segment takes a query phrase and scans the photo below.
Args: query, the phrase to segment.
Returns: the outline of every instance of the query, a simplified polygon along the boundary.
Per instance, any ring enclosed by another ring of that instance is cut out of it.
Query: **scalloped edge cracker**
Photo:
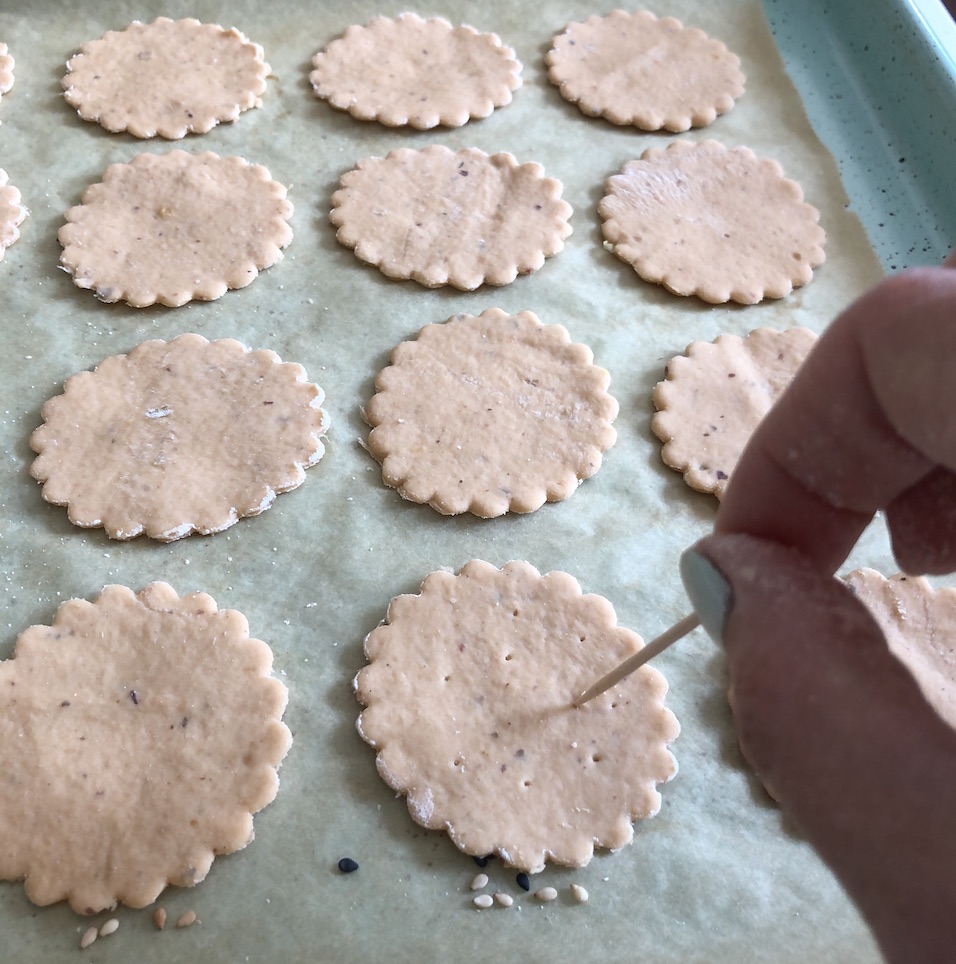
[[[277,494],[296,488],[305,480],[305,469],[320,460],[329,419],[320,407],[325,395],[297,363],[285,363],[271,350],[252,351],[231,338],[210,342],[198,334],[185,334],[169,342],[153,340],[142,343],[126,354],[107,357],[94,369],[67,378],[62,394],[47,400],[42,407],[43,424],[32,433],[30,445],[38,453],[29,471],[43,486],[43,497],[50,503],[67,506],[70,521],[81,527],[103,527],[112,539],[130,539],[142,533],[159,541],[174,541],[192,533],[213,534],[270,507]]]
[[[605,597],[583,593],[574,577],[559,571],[541,574],[527,562],[510,562],[500,570],[485,561],[471,560],[456,575],[440,570],[425,577],[418,595],[401,595],[391,600],[386,621],[364,640],[368,665],[355,676],[355,694],[364,707],[357,724],[360,734],[376,750],[379,775],[406,800],[411,817],[424,827],[445,830],[458,848],[471,855],[498,854],[508,865],[531,872],[541,871],[548,860],[571,866],[587,865],[596,846],[616,850],[632,842],[632,820],[653,817],[662,805],[657,785],[673,778],[678,766],[667,746],[679,735],[679,723],[663,702],[668,685],[658,670],[645,665],[625,681],[581,707],[572,706],[572,697],[593,680],[597,667],[611,667],[642,647],[641,637],[617,625],[614,609]]]
[[[397,18],[375,17],[363,26],[353,25],[313,57],[309,80],[317,97],[361,120],[373,120],[390,127],[407,126],[422,130],[440,126],[456,128],[472,119],[488,117],[496,108],[509,104],[521,83],[521,66],[513,49],[504,45],[495,33],[481,33],[467,25],[454,26],[442,16],[424,19],[413,13],[401,13]]]
[[[612,423],[618,412],[618,402],[606,391],[611,377],[594,363],[589,347],[574,343],[561,325],[545,325],[529,310],[512,315],[498,309],[488,309],[478,316],[456,315],[442,324],[425,326],[414,340],[402,342],[392,351],[391,364],[376,376],[376,392],[362,413],[371,427],[368,450],[382,465],[383,481],[412,502],[427,503],[443,514],[471,513],[488,519],[509,512],[531,512],[547,502],[564,500],[600,468],[603,454],[617,438]]]
[[[804,201],[801,186],[785,177],[778,162],[759,158],[747,146],[727,147],[713,140],[696,143],[680,139],[663,148],[650,148],[606,181],[606,196],[598,203],[603,233],[610,250],[649,282],[660,284],[679,296],[695,295],[707,303],[755,304],[766,298],[781,298],[812,279],[813,269],[824,262],[825,233],[818,223],[819,211]]]
[[[139,138],[182,139],[187,133],[204,134],[221,122],[234,122],[243,111],[260,106],[270,70],[260,45],[252,42],[234,27],[228,29],[191,18],[176,20],[162,16],[148,24],[135,20],[121,31],[110,31],[85,45],[66,63],[67,71],[61,81],[65,97],[82,119],[98,123],[109,132],[126,131]]]
[[[22,203],[20,191],[13,185],[8,183],[8,174],[0,168],[0,261],[4,256],[5,250],[16,242],[20,236],[19,227],[27,216],[28,212],[26,207]]]
[[[692,489],[722,497],[737,461],[754,430],[788,385],[818,337],[806,328],[793,328],[782,331],[761,327],[742,337],[722,333],[712,342],[691,342],[684,355],[674,356],[667,364],[666,379],[656,385],[652,397],[657,411],[651,422],[653,432],[664,444],[660,454],[665,464],[683,474],[684,480]]]
[[[5,843],[0,850],[0,879],[23,880],[28,898],[41,906],[67,899],[72,909],[87,916],[121,903],[144,908],[169,885],[191,887],[206,877],[215,856],[240,850],[253,839],[253,815],[275,799],[278,788],[277,768],[291,745],[291,733],[281,720],[289,692],[271,673],[272,651],[263,641],[250,638],[247,620],[237,611],[219,610],[213,598],[197,591],[181,597],[168,585],[157,581],[136,594],[124,586],[107,586],[93,603],[77,598],[61,604],[51,625],[33,625],[19,634],[12,658],[0,662],[0,688],[4,703],[0,721],[0,819]]]
[[[242,288],[282,258],[282,251],[293,239],[288,221],[293,210],[283,185],[272,179],[268,169],[239,157],[221,157],[209,151],[196,155],[176,149],[164,154],[140,153],[129,162],[109,165],[100,181],[84,190],[80,204],[68,210],[57,237],[63,248],[60,261],[78,287],[91,290],[103,302],[123,301],[136,308],[158,303],[176,308],[194,299],[215,300],[231,289]]]
[[[680,132],[707,125],[734,106],[735,100],[743,94],[745,81],[737,55],[698,28],[686,28],[675,17],[658,18],[647,10],[631,13],[617,9],[606,16],[593,16],[582,22],[574,22],[552,40],[552,46],[545,59],[549,78],[566,100],[576,104],[587,116],[602,116],[614,124],[634,126],[644,130]]]
[[[520,164],[510,153],[487,154],[473,147],[455,152],[438,144],[419,151],[400,147],[384,157],[368,157],[341,177],[339,189],[332,195],[330,219],[337,228],[337,239],[360,259],[379,268],[388,277],[401,280],[412,279],[429,288],[449,285],[469,291],[483,284],[504,285],[543,266],[545,259],[558,253],[570,232],[571,206],[561,199],[562,183],[545,175],[542,166],[533,162]]]

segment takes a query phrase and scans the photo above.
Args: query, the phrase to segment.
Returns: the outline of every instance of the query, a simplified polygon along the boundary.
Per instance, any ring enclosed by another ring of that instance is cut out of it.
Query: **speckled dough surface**
[[[657,383],[652,398],[658,411],[651,422],[653,431],[664,443],[660,456],[667,465],[683,473],[685,482],[696,491],[710,492],[721,499],[739,457],[757,425],[789,383],[817,339],[809,329],[795,328],[780,332],[762,327],[743,337],[723,333],[711,343],[693,342],[683,355],[673,357],[667,365],[666,380]]]
[[[351,25],[341,36],[315,55],[310,80],[317,96],[363,120],[376,120],[388,126],[409,126],[420,129],[461,126],[470,119],[487,117],[495,108],[509,104],[520,83],[521,66],[513,50],[492,33],[481,33],[467,25],[454,26],[443,17],[424,19],[413,13],[403,13],[396,18],[376,17],[363,26]]]
[[[546,57],[549,79],[560,88],[562,95],[590,116],[600,115],[616,124],[631,125],[646,130],[681,131],[710,124],[717,116],[728,111],[744,90],[744,78],[737,55],[729,51],[721,41],[710,38],[699,28],[686,28],[675,17],[658,18],[648,11],[630,12],[616,10],[606,16],[592,16],[582,23],[572,23],[555,39]]]
[[[19,226],[27,216],[27,210],[21,202],[21,196],[19,190],[14,186],[8,183],[8,175],[0,168],[0,260],[2,260],[6,249],[16,242],[20,235]]]
[[[296,363],[284,363],[270,350],[250,351],[234,339],[211,342],[196,334],[186,334],[168,343],[158,340],[144,342],[125,355],[109,356],[95,369],[69,377],[62,393],[42,405],[44,424],[35,430],[29,442],[37,454],[30,473],[43,484],[43,497],[54,504],[67,506],[70,520],[81,527],[104,527],[111,538],[126,539],[142,534],[168,542],[193,533],[216,533],[269,507],[277,494],[295,488],[304,481],[304,469],[318,461],[324,450],[320,438],[328,428],[321,389],[307,381],[305,371]]]
[[[70,208],[57,236],[63,248],[60,263],[73,275],[75,285],[92,290],[101,302],[124,301],[135,308],[160,303],[174,308],[194,299],[213,300],[254,280],[259,271],[276,263],[293,237],[288,221],[293,212],[284,186],[273,180],[266,168],[237,157],[221,157],[208,151],[197,155],[177,150],[164,154],[140,153],[128,163],[114,163],[107,168],[101,181],[85,189],[79,206]]]
[[[392,351],[391,364],[376,376],[376,393],[366,406],[365,419],[373,427],[368,439],[369,452],[382,464],[383,480],[412,502],[426,502],[443,514],[470,512],[483,517],[536,510],[546,501],[561,501],[574,492],[581,480],[593,476],[616,436],[611,424],[619,409],[616,400],[607,392],[609,373],[594,364],[590,348],[574,343],[561,325],[543,325],[531,311],[510,315],[499,309],[488,309],[479,316],[454,316],[443,324],[427,325],[414,340],[401,343]]]
[[[534,272],[563,247],[563,241],[570,233],[571,206],[561,199],[562,185],[534,162],[520,163],[509,153],[488,154],[472,147],[455,152],[439,144],[419,151],[403,147],[392,151],[385,157],[368,157],[341,178],[340,187],[332,196],[331,219],[341,243],[394,279],[413,279],[428,287],[450,285],[470,291],[484,283],[504,286],[520,275]]]
[[[778,161],[758,158],[748,147],[726,147],[715,141],[696,143],[680,139],[663,148],[648,148],[639,159],[626,163],[620,173],[609,178],[599,208],[605,237],[615,255],[632,265],[643,279],[663,285],[677,295],[695,295],[706,302],[754,304],[766,298],[781,298],[812,279],[813,268],[824,262],[825,233],[818,223],[819,211],[803,201],[803,191],[797,183],[784,177]]]
[[[122,902],[137,908],[152,903],[168,884],[190,887],[206,877],[215,856],[244,848],[253,838],[252,815],[273,800],[279,787],[276,771],[292,740],[281,719],[287,698],[286,686],[271,676],[272,652],[264,642],[249,637],[247,620],[238,612],[218,609],[214,600],[203,592],[180,596],[166,583],[153,583],[137,594],[122,586],[108,586],[94,603],[76,599],[61,604],[51,626],[35,625],[21,632],[12,658],[0,663],[0,821],[4,829],[0,860],[0,879],[23,880],[28,897],[41,906],[65,899],[79,913],[94,913]]]
[[[0,96],[6,93],[12,88],[14,81],[14,73],[15,61],[12,55],[10,55],[8,47],[6,43],[0,42]]]
[[[956,728],[956,589],[949,587],[936,588],[925,578],[898,574],[889,578],[870,568],[862,568],[849,573],[845,578],[849,586],[869,610],[882,630],[891,651],[912,673],[927,700],[949,725]]]
[[[239,31],[190,19],[175,20],[162,16],[149,24],[135,21],[121,31],[109,31],[99,39],[84,44],[68,62],[62,82],[66,98],[84,120],[97,122],[110,132],[126,131],[140,138],[160,137],[177,140],[189,133],[204,133],[220,122],[236,120],[241,112],[259,105],[270,69],[259,45],[249,41]]]
[[[440,570],[425,577],[419,594],[398,596],[390,604],[386,623],[369,634],[364,645],[369,664],[355,677],[356,694],[365,707],[358,720],[359,733],[377,750],[377,768],[384,780],[406,798],[411,817],[423,826],[446,831],[459,848],[472,855],[498,854],[512,867],[539,872],[548,860],[579,867],[589,862],[595,846],[619,850],[633,839],[632,821],[656,815],[662,803],[656,785],[672,778],[677,766],[667,746],[679,733],[677,718],[662,704],[667,687],[664,677],[649,665],[582,708],[572,707],[571,698],[593,680],[595,666],[611,667],[641,647],[641,637],[617,625],[613,607],[604,597],[583,594],[576,580],[564,572],[540,573],[526,562],[511,562],[500,569],[475,559],[456,575]]]

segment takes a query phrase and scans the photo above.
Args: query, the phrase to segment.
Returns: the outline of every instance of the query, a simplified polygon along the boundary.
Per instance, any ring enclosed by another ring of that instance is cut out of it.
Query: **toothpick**
[[[692,613],[682,619],[604,676],[573,700],[574,706],[581,706],[606,690],[627,676],[668,647],[700,625],[700,621],[696,613]]]

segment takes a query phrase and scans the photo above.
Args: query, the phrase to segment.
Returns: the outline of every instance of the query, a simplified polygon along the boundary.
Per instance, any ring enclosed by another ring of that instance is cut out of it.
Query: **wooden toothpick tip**
[[[691,613],[672,626],[600,679],[574,699],[573,705],[579,707],[611,687],[700,625],[700,621],[696,613]]]

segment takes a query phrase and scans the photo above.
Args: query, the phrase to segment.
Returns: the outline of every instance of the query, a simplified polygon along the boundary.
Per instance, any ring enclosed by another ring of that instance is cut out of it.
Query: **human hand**
[[[688,591],[706,628],[725,644],[730,671],[733,710],[742,750],[770,791],[835,872],[868,921],[888,959],[896,961],[950,961],[956,949],[956,732],[938,718],[903,665],[891,654],[874,619],[834,574],[876,511],[884,509],[897,562],[910,574],[956,570],[956,271],[956,253],[943,268],[913,269],[883,282],[844,312],[821,338],[787,392],[761,424],[738,463],[718,513],[714,534],[697,543],[681,560]]]

